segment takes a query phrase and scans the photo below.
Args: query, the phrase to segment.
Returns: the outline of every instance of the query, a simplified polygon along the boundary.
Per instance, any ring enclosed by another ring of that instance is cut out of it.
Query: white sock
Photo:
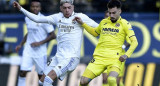
[[[26,77],[20,77],[19,75],[18,81],[18,85],[16,86],[25,86],[26,85],[25,81],[26,83]]]
[[[46,76],[44,80],[43,86],[54,86],[52,85],[53,81],[49,76]]]

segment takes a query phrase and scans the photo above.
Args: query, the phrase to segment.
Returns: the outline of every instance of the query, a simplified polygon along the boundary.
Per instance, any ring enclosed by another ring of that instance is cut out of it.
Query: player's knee
[[[28,71],[20,71],[20,77],[26,77]]]
[[[88,78],[82,76],[80,81],[80,85],[83,86],[85,86],[92,80]]]
[[[109,76],[108,78],[108,82],[114,84],[112,83],[116,83],[116,77]]]

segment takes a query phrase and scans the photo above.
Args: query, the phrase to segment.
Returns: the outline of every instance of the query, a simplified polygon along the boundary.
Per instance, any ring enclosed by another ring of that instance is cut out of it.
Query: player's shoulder
[[[122,23],[123,27],[130,28],[132,27],[130,23],[125,19],[121,18],[121,25]]]
[[[121,23],[127,25],[125,24],[129,24],[129,23],[126,19],[122,18],[121,19]]]
[[[25,22],[30,22],[31,20],[27,17],[25,17]]]
[[[82,13],[75,13],[75,16],[82,17],[88,16],[86,14]]]
[[[100,23],[110,23],[110,19],[109,18],[106,18],[102,19]]]
[[[39,12],[38,16],[46,16],[44,14],[40,13]]]

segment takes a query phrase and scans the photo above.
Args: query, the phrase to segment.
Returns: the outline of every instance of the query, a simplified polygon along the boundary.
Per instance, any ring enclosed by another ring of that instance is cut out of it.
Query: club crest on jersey
[[[121,25],[118,23],[117,22],[115,26],[118,27]]]
[[[72,21],[72,24],[75,24],[76,22],[77,21]]]

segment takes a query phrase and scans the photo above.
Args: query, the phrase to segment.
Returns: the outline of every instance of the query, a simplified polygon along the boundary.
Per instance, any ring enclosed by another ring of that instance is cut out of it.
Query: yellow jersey
[[[119,58],[120,55],[124,55],[123,49],[122,48],[122,44],[123,46],[125,39],[126,41],[126,37],[127,37],[131,38],[129,37],[135,36],[135,34],[132,27],[128,21],[120,17],[115,23],[112,23],[110,19],[110,17],[107,18],[102,20],[97,28],[94,28],[96,33],[99,35],[100,35],[99,40],[94,52],[93,56],[103,57],[108,58]],[[129,57],[130,57],[130,56],[133,52],[135,48],[133,46],[135,45],[132,45],[133,49],[129,49],[131,50],[125,54]],[[92,28],[90,27],[85,24],[81,25],[86,29],[87,28]],[[87,31],[92,34],[94,32],[90,30],[92,29],[87,30]],[[135,39],[136,41],[136,38]]]

